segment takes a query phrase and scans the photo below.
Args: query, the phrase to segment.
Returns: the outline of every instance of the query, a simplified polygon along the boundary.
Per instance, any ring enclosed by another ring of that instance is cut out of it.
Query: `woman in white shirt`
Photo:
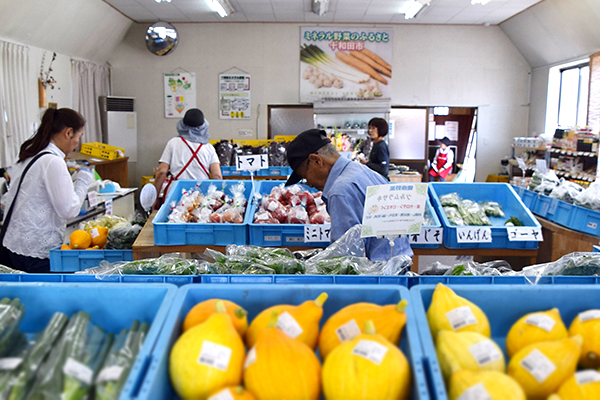
[[[64,158],[78,146],[86,120],[77,112],[67,108],[61,109],[47,109],[43,116],[41,124],[35,135],[21,146],[17,164],[12,167],[12,184],[7,194],[6,211],[11,209],[17,190],[18,194],[7,226],[6,219],[3,228],[5,232],[2,244],[7,251],[10,267],[28,272],[50,272],[49,250],[62,244],[67,219],[77,216],[87,194],[88,186],[93,181],[93,174],[87,169],[81,169],[72,178],[68,170]],[[34,157],[41,153],[45,153],[35,161],[25,175],[19,190],[19,183],[24,170]]]

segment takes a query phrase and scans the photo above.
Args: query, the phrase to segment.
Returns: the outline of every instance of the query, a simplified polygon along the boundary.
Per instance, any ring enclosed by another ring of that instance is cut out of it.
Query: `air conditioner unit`
[[[101,119],[102,141],[107,144],[125,149],[125,154],[131,162],[137,162],[137,116],[135,110],[135,98],[110,96],[99,96],[99,103]]]

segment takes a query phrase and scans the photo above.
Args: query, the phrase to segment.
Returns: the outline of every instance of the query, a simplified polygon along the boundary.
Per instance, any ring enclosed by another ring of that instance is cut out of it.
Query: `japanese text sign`
[[[441,244],[443,237],[443,228],[421,227],[421,232],[417,234],[410,235],[409,240],[409,244]]]
[[[251,171],[256,171],[261,169],[265,169],[269,167],[267,154],[261,154],[257,155],[238,155],[236,163],[236,170]]]
[[[330,224],[312,224],[304,226],[304,242],[330,242],[330,228],[331,228]]]
[[[492,243],[492,232],[490,227],[456,227],[457,239],[458,243]]]
[[[527,227],[522,226],[518,227],[506,227],[509,241],[543,241],[542,231],[540,227]]]
[[[394,183],[385,185],[371,186],[367,187],[363,216],[361,237],[395,236],[420,233],[425,211],[425,205],[427,197],[427,183]]]

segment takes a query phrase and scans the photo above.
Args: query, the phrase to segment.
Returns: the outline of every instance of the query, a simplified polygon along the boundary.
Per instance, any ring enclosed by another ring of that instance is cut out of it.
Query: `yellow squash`
[[[252,348],[256,343],[261,333],[267,328],[273,311],[276,310],[279,316],[277,326],[290,337],[303,342],[311,348],[315,349],[318,341],[319,331],[319,325],[323,312],[322,307],[327,298],[327,293],[321,293],[314,301],[310,300],[303,303],[298,306],[288,305],[279,305],[267,308],[260,313],[251,323],[246,333],[246,343],[248,348]]]
[[[480,308],[468,300],[458,295],[450,288],[438,282],[433,294],[431,303],[427,313],[427,317],[432,335],[434,339],[441,330],[477,332],[489,338],[491,333],[489,322],[486,316]]]
[[[222,301],[225,306],[227,312],[231,318],[233,324],[239,334],[243,337],[248,327],[247,316],[247,312],[241,307],[235,303],[228,300],[213,299],[209,299],[195,305],[188,313],[183,323],[182,331],[184,332],[195,326],[204,322],[216,311],[215,306],[217,301]]]
[[[368,303],[356,303],[343,308],[330,317],[323,326],[319,338],[319,350],[322,360],[326,359],[327,355],[337,346],[341,343],[352,340],[356,335],[360,334],[366,320],[372,321],[378,334],[384,337],[393,344],[398,345],[400,341],[401,334],[406,322],[406,318],[405,309],[408,304],[407,300],[402,300],[398,304],[381,306],[376,304]]]
[[[242,379],[242,371],[245,354],[244,344],[234,327],[229,316],[226,312],[223,302],[216,302],[217,313],[211,315],[205,323],[196,326],[183,333],[172,348],[169,361],[169,370],[171,381],[175,390],[180,397],[184,399],[205,400],[213,392],[223,387],[240,384]]]
[[[557,391],[561,384],[575,372],[581,349],[581,336],[577,336],[567,339],[536,343],[525,347],[516,353],[509,363],[507,373],[517,381],[524,390],[529,400],[544,400],[551,394]]]
[[[350,341],[342,343],[331,352],[325,361],[323,368],[323,389],[326,400],[384,400],[388,399],[401,400],[407,399],[410,391],[411,379],[410,369],[406,358],[398,348],[376,332],[372,321],[366,321],[364,325],[364,333],[360,334]]]
[[[583,339],[582,350],[579,362],[580,367],[585,368],[600,368],[600,310],[589,310],[579,314],[573,321],[569,329],[569,336],[580,335]]]
[[[243,386],[230,386],[219,390],[208,398],[208,400],[257,400],[249,391],[245,390]]]
[[[272,310],[271,318],[266,329],[262,332],[255,345],[248,353],[244,366],[244,386],[259,400],[319,400],[321,384],[321,366],[318,359],[312,349],[302,342],[291,338],[277,328],[278,310]]]
[[[505,360],[501,349],[490,339],[476,332],[464,332],[440,331],[436,340],[436,351],[443,377],[447,380],[457,371],[465,369],[473,371],[482,371],[480,370],[503,372],[505,371]]]
[[[450,379],[449,388],[449,400],[456,400],[463,396],[467,399],[481,399],[502,400],[527,400],[523,390],[516,381],[507,375],[496,371],[477,371],[461,370],[453,374]]]
[[[600,373],[595,370],[590,369],[577,372],[563,383],[559,389],[557,394],[550,396],[548,400],[589,400],[600,399]]]
[[[517,322],[513,324],[506,337],[506,348],[509,358],[515,355],[521,349],[531,344],[541,342],[565,339],[569,336],[557,308],[546,311],[530,313],[520,318]]]

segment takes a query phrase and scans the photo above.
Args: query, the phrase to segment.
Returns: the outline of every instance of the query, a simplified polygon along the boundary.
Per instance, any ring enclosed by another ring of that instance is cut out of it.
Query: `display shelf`
[[[574,156],[596,157],[597,157],[597,154],[593,152],[577,151],[568,150],[557,148],[551,148],[548,150],[552,153],[561,155]]]
[[[590,174],[585,172],[574,172],[563,170],[554,170],[557,176],[561,177],[565,177],[592,182],[596,179],[595,175]]]

